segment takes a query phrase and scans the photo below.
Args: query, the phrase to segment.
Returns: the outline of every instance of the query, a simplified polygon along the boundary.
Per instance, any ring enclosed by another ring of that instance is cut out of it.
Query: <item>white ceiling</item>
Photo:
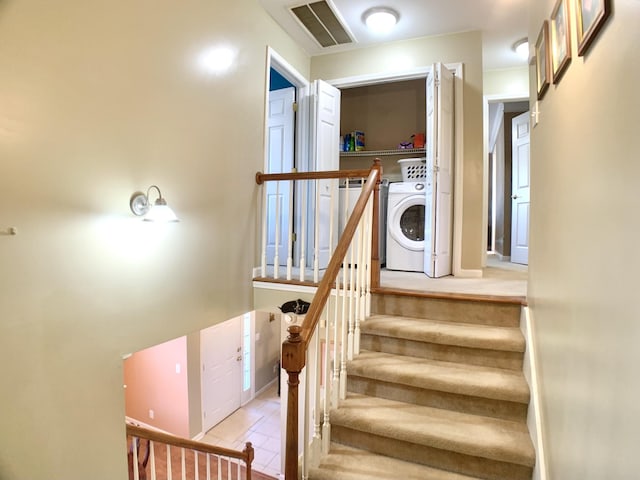
[[[355,38],[356,42],[350,45],[322,48],[314,41],[289,11],[290,7],[313,2],[313,0],[259,0],[265,9],[311,56],[358,48],[377,43],[420,37],[473,30],[481,30],[483,34],[483,60],[484,70],[514,67],[526,65],[527,61],[519,58],[512,49],[512,45],[518,40],[527,36],[528,20],[528,0],[328,0]],[[399,12],[400,19],[394,31],[383,37],[375,36],[367,31],[362,20],[362,13],[371,7],[389,6]]]

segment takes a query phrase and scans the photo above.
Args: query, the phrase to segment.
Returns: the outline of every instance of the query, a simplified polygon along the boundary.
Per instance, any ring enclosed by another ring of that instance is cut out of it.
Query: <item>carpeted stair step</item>
[[[439,294],[396,291],[392,294],[388,293],[372,295],[371,312],[377,314],[383,314],[419,318],[429,318],[435,320],[510,327],[519,327],[523,298],[477,296],[462,294]]]
[[[524,337],[518,327],[507,327],[460,323],[436,320],[378,314],[372,316],[360,324],[361,332],[360,346],[364,349],[402,355],[429,358],[436,360],[521,370],[525,343]]]
[[[338,444],[331,443],[329,455],[325,456],[318,467],[309,470],[309,480],[370,480],[374,479],[403,480],[480,480],[476,477],[472,477],[437,469],[414,463],[410,463],[375,453]]]
[[[362,351],[347,366],[347,388],[349,392],[357,393],[410,403],[517,421],[526,421],[529,398],[529,389],[523,374],[517,371],[439,361],[414,357],[394,355],[380,352]]]
[[[406,461],[420,463],[431,467],[490,480],[530,480],[535,460],[535,453],[525,423],[480,416],[349,393],[338,408],[331,412],[332,442],[360,448]]]

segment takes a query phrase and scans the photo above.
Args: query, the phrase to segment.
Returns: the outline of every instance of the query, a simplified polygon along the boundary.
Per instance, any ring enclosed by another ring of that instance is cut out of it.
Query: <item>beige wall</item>
[[[482,238],[482,175],[483,171],[482,144],[482,60],[481,45],[482,41],[480,32],[467,32],[458,34],[424,38],[384,44],[351,52],[324,55],[312,58],[311,67],[311,75],[313,79],[320,78],[328,80],[352,76],[410,70],[414,68],[430,65],[436,62],[449,63],[460,62],[464,64],[464,133],[463,224],[462,267],[466,269],[480,269],[483,251]]]
[[[268,43],[304,75],[309,75],[309,59],[253,0],[206,2],[201,0],[108,2],[92,0],[55,2],[3,0],[0,9],[0,231],[15,225],[18,236],[0,235],[0,354],[4,392],[0,397],[0,479],[100,478],[126,478],[122,355],[199,329],[252,309],[250,274],[256,258],[255,171],[263,168],[263,132],[266,47]],[[146,188],[156,182],[181,219],[181,223],[163,226],[144,224],[129,213],[128,200],[133,191]],[[231,71],[224,75],[206,74],[196,66],[195,57],[207,47],[224,42],[237,50],[237,60]]]
[[[640,382],[638,372],[640,361],[640,308],[637,303],[640,262],[638,247],[640,224],[638,184],[640,177],[640,123],[636,106],[639,102],[640,65],[636,60],[639,39],[640,3],[636,0],[617,0],[613,17],[585,57],[578,57],[573,34],[573,61],[559,84],[551,87],[540,104],[540,122],[532,131],[531,156],[532,190],[529,302],[532,307],[540,362],[546,448],[549,458],[549,478],[567,480],[633,479],[638,475],[638,441]],[[530,0],[530,38],[536,38],[544,19],[549,17],[555,1]]]
[[[529,71],[528,67],[519,67],[506,69],[490,70],[485,71],[483,75],[483,94],[488,95],[495,96],[495,95],[508,97],[512,95],[526,97],[529,90]]]

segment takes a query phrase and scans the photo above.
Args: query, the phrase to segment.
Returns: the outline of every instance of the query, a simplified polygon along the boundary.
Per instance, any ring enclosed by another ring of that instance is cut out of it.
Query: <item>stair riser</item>
[[[519,327],[520,321],[521,305],[517,304],[457,300],[449,299],[437,299],[399,295],[372,295],[371,313],[378,314],[394,315],[417,318],[426,318],[433,320],[512,327]]]
[[[332,441],[338,443],[371,451],[403,460],[435,467],[488,480],[531,480],[532,468],[520,465],[467,455],[376,435],[351,429],[334,423],[332,427]]]
[[[347,390],[351,392],[430,407],[452,410],[464,413],[474,414],[514,421],[526,422],[527,414],[527,405],[522,403],[456,394],[371,379],[348,374]]]
[[[360,347],[363,349],[388,353],[452,362],[517,370],[522,370],[523,360],[523,353],[517,352],[510,352],[444,345],[403,339],[391,337],[385,337],[369,334],[361,334]]]

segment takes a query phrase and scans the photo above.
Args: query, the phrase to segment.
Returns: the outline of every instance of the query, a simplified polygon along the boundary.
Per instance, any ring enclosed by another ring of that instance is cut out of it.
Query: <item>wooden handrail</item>
[[[276,179],[324,178],[335,178],[335,176],[323,176],[326,174],[340,174],[339,178],[360,177],[368,177],[341,236],[303,321],[302,325],[293,325],[288,328],[289,335],[282,346],[282,366],[288,373],[288,388],[285,459],[285,480],[298,480],[298,394],[299,376],[306,363],[306,350],[342,265],[343,260],[352,241],[370,196],[374,195],[372,255],[372,271],[379,275],[378,240],[377,227],[379,223],[378,213],[379,189],[382,173],[381,159],[376,159],[372,168],[363,175],[359,170],[328,172],[311,172],[303,174],[274,174],[285,178]],[[259,184],[266,178],[256,176],[256,180]],[[269,175],[270,179],[275,180],[274,175]],[[348,172],[358,172],[352,175]],[[371,284],[376,284],[375,279]]]
[[[345,178],[363,178],[368,176],[371,170],[367,169],[357,170],[343,170],[325,171],[303,172],[279,173],[266,174],[259,172],[256,173],[256,183],[260,185],[267,181],[296,180],[328,179]],[[375,160],[379,162],[379,158]]]
[[[150,440],[156,442],[209,454],[228,457],[243,460],[246,464],[248,474],[247,479],[251,478],[250,472],[252,463],[254,456],[254,451],[251,442],[247,442],[243,451],[238,451],[199,442],[144,428],[139,426],[127,423],[126,426],[126,433],[131,436]]]

